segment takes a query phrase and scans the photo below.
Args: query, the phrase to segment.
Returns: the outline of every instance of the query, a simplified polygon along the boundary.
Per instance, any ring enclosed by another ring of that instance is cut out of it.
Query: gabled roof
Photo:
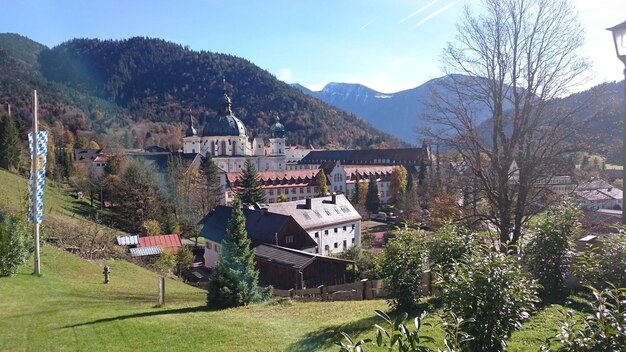
[[[171,250],[175,250],[181,247],[182,243],[179,234],[167,234],[169,235],[148,236],[144,236],[139,238],[139,248],[145,247],[149,247],[158,246],[164,249]]]
[[[264,209],[251,209],[243,208],[243,213],[246,219],[246,230],[250,239],[266,243],[275,243],[277,234],[286,226],[291,222],[298,232],[294,235],[301,235],[306,244],[305,248],[311,248],[316,246],[317,244],[308,234],[291,216],[270,212]],[[232,207],[228,206],[218,206],[198,223],[204,225],[200,232],[201,236],[214,242],[220,243],[224,238],[228,224],[228,221],[232,215]]]
[[[300,270],[311,264],[316,259],[331,261],[333,262],[347,264],[354,264],[354,261],[347,260],[315,254],[307,252],[284,247],[268,244],[260,244],[254,248],[255,256],[259,259],[269,262],[274,262],[295,268]]]
[[[311,209],[307,208],[306,200],[303,200],[269,204],[267,209],[271,212],[293,216],[292,217],[306,230],[312,229],[361,220],[361,216],[343,194],[339,194],[335,196],[335,203],[332,202],[333,196],[311,198]]]

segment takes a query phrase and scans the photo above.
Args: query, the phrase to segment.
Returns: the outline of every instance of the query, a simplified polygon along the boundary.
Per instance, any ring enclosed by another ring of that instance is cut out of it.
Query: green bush
[[[566,276],[569,272],[573,254],[571,241],[578,227],[578,220],[581,212],[571,203],[564,201],[549,209],[545,218],[539,223],[530,240],[523,250],[523,259],[530,272],[541,286],[539,290],[542,297],[561,297],[567,292],[566,281]]]
[[[521,327],[521,323],[529,316],[534,307],[534,303],[538,302],[537,293],[537,285],[534,280],[527,279],[517,259],[511,255],[504,254],[487,247],[482,247],[478,250],[464,255],[461,261],[452,263],[446,276],[440,273],[436,275],[436,283],[440,289],[445,311],[450,312],[467,321],[472,320],[468,323],[466,332],[475,338],[470,344],[470,351],[499,351],[506,348],[508,339],[513,330]]]
[[[0,276],[11,276],[15,273],[20,265],[24,264],[33,251],[33,243],[29,227],[23,219],[16,217],[7,216],[3,213],[0,213]]]
[[[353,269],[348,269],[348,273],[350,276],[351,281],[366,279],[370,279],[371,280],[379,278],[377,273],[375,264],[376,256],[370,250],[366,249],[359,245],[355,245],[347,249],[339,254],[338,257],[342,259],[352,260],[355,261],[355,265]]]
[[[579,255],[573,269],[574,274],[583,285],[591,285],[595,287],[605,288],[612,284],[618,287],[626,287],[626,236],[619,234],[611,238],[604,239],[601,244],[601,248],[587,247],[585,251]]]
[[[555,339],[562,345],[557,350],[563,352],[624,351],[626,344],[626,288],[619,288],[613,287],[601,291],[591,288],[593,293],[593,300],[589,303],[592,312],[583,318],[575,316],[572,311],[564,312],[565,318],[562,322]],[[549,347],[542,346],[542,351],[552,351]]]
[[[445,274],[453,263],[461,259],[465,255],[476,249],[475,236],[468,231],[451,223],[446,223],[435,232],[428,244],[428,251],[430,262],[435,270],[439,269],[441,274]]]
[[[424,242],[422,233],[405,230],[398,231],[396,237],[390,239],[385,246],[385,251],[379,256],[378,269],[380,277],[384,279],[388,302],[392,308],[402,311],[413,311],[417,308],[421,294],[421,283],[422,275],[427,264],[427,250]]]

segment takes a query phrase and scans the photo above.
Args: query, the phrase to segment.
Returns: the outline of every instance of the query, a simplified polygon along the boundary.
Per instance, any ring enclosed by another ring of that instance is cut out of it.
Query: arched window
[[[221,155],[227,155],[226,141],[222,141],[221,144]]]
[[[211,141],[211,146],[210,144],[211,151],[211,155],[214,156],[216,155],[215,146],[215,142],[213,141]]]

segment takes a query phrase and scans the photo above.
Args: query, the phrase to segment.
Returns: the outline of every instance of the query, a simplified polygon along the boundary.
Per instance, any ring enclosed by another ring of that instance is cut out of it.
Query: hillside
[[[41,117],[50,125],[58,123],[75,133],[91,135],[102,144],[142,147],[146,144],[177,147],[190,112],[202,124],[217,111],[218,98],[222,93],[224,78],[233,102],[234,113],[241,118],[253,135],[267,134],[272,116],[278,114],[287,130],[287,138],[290,143],[320,146],[328,144],[363,148],[385,143],[395,146],[403,145],[400,141],[377,130],[361,118],[325,104],[276,79],[273,75],[244,59],[224,54],[193,51],[176,44],[157,39],[139,38],[118,41],[90,39],[74,39],[50,49],[19,35],[0,33],[0,103],[12,105],[14,114],[24,126],[30,121],[32,89],[40,91]]]

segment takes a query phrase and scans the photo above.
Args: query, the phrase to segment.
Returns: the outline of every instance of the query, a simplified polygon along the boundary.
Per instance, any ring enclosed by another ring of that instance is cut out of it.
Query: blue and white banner
[[[31,171],[29,187],[29,200],[28,221],[31,223],[36,223],[41,224],[43,217],[44,184],[46,173],[47,150],[48,140],[48,131],[38,131],[37,138],[37,142],[38,160],[33,160],[33,135],[32,131],[28,134],[31,162],[35,163],[35,171],[34,175]],[[37,219],[34,219],[34,210],[36,210]]]

